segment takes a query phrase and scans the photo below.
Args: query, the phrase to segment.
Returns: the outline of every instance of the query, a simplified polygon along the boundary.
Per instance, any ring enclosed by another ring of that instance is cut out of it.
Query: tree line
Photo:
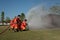
[[[7,24],[8,22],[9,24],[11,20],[10,17],[6,17],[5,19],[5,15],[4,11],[2,11],[0,16],[1,16],[0,24],[1,22],[3,26],[5,22]],[[22,12],[20,16],[21,20],[22,22],[25,18],[25,14],[23,13]]]

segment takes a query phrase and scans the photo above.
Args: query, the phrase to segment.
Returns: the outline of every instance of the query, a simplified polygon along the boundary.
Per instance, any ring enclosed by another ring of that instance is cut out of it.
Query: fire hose
[[[0,36],[2,34],[8,30],[10,26],[9,25],[6,29],[1,32],[0,31]]]
[[[6,29],[1,32],[0,31],[0,35],[4,33],[8,30],[10,26],[9,25]],[[29,30],[29,26],[27,24],[26,30]]]

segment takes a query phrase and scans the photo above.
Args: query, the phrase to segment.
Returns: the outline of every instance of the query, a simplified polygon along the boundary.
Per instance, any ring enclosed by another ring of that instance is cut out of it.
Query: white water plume
[[[51,16],[47,16],[51,13],[47,11],[45,6],[41,5],[39,6],[34,7],[29,10],[27,18],[28,20],[29,28],[32,29],[40,29],[49,28],[52,27],[50,28],[54,27],[52,24],[52,20]]]

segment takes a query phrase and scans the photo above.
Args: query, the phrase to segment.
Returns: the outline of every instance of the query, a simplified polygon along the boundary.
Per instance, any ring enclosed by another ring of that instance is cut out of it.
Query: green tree
[[[20,16],[21,20],[22,22],[25,18],[25,14],[23,13],[21,13],[21,18]]]
[[[1,16],[1,20],[3,26],[4,24],[4,11],[2,11]]]
[[[50,9],[51,13],[56,14],[56,13],[60,14],[60,6],[52,6]]]

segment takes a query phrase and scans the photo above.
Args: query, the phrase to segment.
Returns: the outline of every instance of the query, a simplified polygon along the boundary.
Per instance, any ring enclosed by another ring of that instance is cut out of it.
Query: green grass
[[[60,29],[52,29],[54,30],[48,29],[44,29],[46,30],[35,30],[29,31],[17,32],[10,31],[8,30],[4,33],[0,35],[0,40],[60,40]],[[4,27],[0,27],[0,32],[2,32],[2,30],[6,29]]]

